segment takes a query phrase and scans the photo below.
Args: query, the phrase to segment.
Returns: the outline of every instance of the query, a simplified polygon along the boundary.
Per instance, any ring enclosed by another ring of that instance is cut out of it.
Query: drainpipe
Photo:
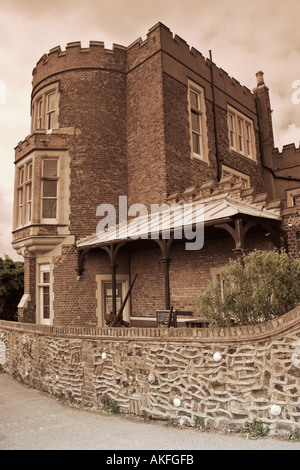
[[[214,127],[215,143],[216,154],[217,168],[217,178],[218,182],[220,181],[221,177],[219,153],[218,143],[217,126],[216,113],[216,109],[214,83],[213,69],[212,54],[211,50],[209,50],[210,61],[211,81],[212,92],[213,108]]]

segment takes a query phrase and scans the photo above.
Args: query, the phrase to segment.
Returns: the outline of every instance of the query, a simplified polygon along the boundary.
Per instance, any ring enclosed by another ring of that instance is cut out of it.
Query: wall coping
[[[45,336],[66,337],[81,339],[97,340],[134,341],[171,341],[190,342],[190,341],[206,343],[233,343],[247,341],[260,341],[278,335],[296,327],[300,325],[300,303],[294,309],[282,316],[260,324],[234,327],[218,328],[142,328],[135,327],[129,328],[106,328],[82,326],[54,326],[14,322],[0,320],[0,329]]]

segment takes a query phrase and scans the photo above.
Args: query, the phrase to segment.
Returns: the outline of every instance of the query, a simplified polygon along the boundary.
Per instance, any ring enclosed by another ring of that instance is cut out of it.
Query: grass
[[[269,426],[265,426],[262,421],[261,421],[255,419],[250,423],[246,423],[243,429],[242,428],[242,433],[247,434],[249,438],[256,439],[262,437],[264,437],[268,435],[270,430]]]

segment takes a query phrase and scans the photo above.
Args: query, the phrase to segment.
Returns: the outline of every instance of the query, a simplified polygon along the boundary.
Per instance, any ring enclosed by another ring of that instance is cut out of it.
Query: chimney
[[[258,71],[256,74],[257,80],[257,87],[260,86],[264,85],[264,78],[263,74],[264,75],[262,71]]]

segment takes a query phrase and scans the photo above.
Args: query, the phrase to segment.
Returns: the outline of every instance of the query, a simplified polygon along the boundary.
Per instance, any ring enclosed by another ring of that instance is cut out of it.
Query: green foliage
[[[300,434],[298,430],[295,430],[293,431],[284,438],[287,440],[294,440],[299,441],[300,439]]]
[[[5,257],[0,259],[0,319],[16,321],[17,319],[17,306],[23,294],[24,286],[24,266],[22,262],[15,262],[6,255]]]
[[[237,261],[231,260],[220,272],[220,282],[211,283],[205,292],[201,294],[197,306],[198,312],[209,317],[211,327],[224,327],[228,326],[253,324],[264,321],[268,321],[291,310],[300,299],[300,259],[294,259],[283,250],[263,251],[256,250],[243,256],[243,265]]]
[[[205,422],[204,418],[196,416],[194,418],[194,422],[196,429],[198,429],[200,431],[204,431],[206,427],[205,424]]]
[[[115,414],[119,413],[120,412],[120,408],[118,404],[115,400],[109,400],[108,402],[103,404],[103,410],[110,413]]]
[[[265,426],[262,421],[259,421],[255,419],[250,423],[246,423],[242,431],[243,433],[248,435],[248,437],[255,439],[262,437],[267,436],[270,430],[269,426]]]

